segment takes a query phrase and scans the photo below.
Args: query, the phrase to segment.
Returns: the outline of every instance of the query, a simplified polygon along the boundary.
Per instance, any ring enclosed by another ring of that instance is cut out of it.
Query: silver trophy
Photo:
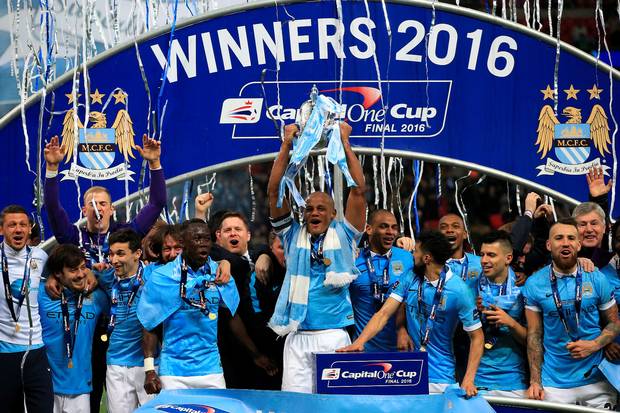
[[[300,137],[316,104],[319,95],[316,85],[313,86],[308,100],[303,103],[297,113],[296,119],[296,123],[299,129],[299,135]],[[327,114],[324,122],[321,135],[319,142],[315,145],[314,149],[322,149],[328,146],[328,136],[332,126],[335,122],[336,114],[331,112]]]

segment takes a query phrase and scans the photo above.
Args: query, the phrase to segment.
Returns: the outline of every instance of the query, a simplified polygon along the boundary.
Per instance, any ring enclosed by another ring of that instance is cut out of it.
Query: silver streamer
[[[179,223],[180,219],[179,212],[177,206],[177,196],[173,196],[172,203],[171,201],[172,210],[173,211],[169,212],[168,216],[171,222],[174,223],[176,218],[176,223]]]
[[[390,192],[389,190],[390,196],[390,210],[393,214],[394,212],[394,191],[392,183],[391,174],[394,164],[394,158],[390,156],[388,163],[387,171],[388,181]]]
[[[317,156],[317,167],[319,179],[319,188],[320,192],[325,192],[325,170],[323,164],[324,164],[322,155],[318,155],[320,156]]]
[[[418,191],[420,183],[421,182],[424,168],[424,161],[420,161],[420,165],[419,172],[418,176],[415,177],[415,185],[411,195],[408,207],[408,219],[409,233],[411,238],[415,241],[415,232],[413,229],[413,223],[416,220],[412,216],[412,212],[413,206],[414,196]],[[415,228],[418,230],[420,228]]]
[[[379,201],[380,203],[379,194],[378,178],[377,161],[377,157],[373,155],[372,160],[373,174],[374,196],[374,201],[375,209],[379,209]]]
[[[512,209],[510,193],[510,182],[506,182],[506,196],[507,200],[508,212],[510,214],[512,214]]]
[[[530,5],[529,0],[525,0],[524,4],[523,5],[524,18],[525,18],[526,25],[529,29],[531,27],[530,18],[531,18],[530,11]]]
[[[520,191],[521,193],[521,189],[520,185],[516,185],[515,188],[515,196],[518,214],[519,216],[523,216],[522,215],[521,196]]]
[[[551,9],[552,11],[552,0],[548,0],[547,15],[548,18],[549,34],[552,38],[553,36],[553,31],[552,14]]]
[[[401,157],[396,158],[397,162],[397,171],[398,177],[396,182],[397,192],[397,204],[398,208],[400,225],[399,227],[402,232],[404,229],[404,224],[403,209],[401,195],[401,191],[402,185],[404,181],[404,172],[403,161]]]
[[[618,122],[615,116],[613,108],[613,98],[614,94],[613,85],[614,85],[613,78],[613,70],[609,70],[610,97],[609,102],[609,112],[614,125],[614,130],[612,134],[612,154],[613,158],[612,179],[613,183],[611,191],[610,211],[614,211],[616,198],[617,176],[617,164],[616,139],[619,127]],[[598,17],[600,17],[602,32],[602,36],[606,52],[610,62],[610,66],[613,67],[612,57],[607,43],[606,34],[605,22],[602,8],[600,6],[600,0],[597,0],[597,5]],[[616,220],[610,215],[610,220],[613,224]],[[619,4],[619,14],[620,12],[620,2]]]
[[[253,223],[256,219],[256,198],[254,188],[254,184],[252,172],[252,166],[250,163],[248,166],[249,181],[249,185],[251,200],[251,215],[250,219]]]
[[[557,35],[556,40],[556,52],[554,72],[554,112],[557,117],[558,114],[558,110],[559,82],[559,73],[560,51],[560,41],[561,27],[561,23],[563,8],[563,0],[558,0],[558,7],[557,24],[556,31]]]
[[[339,95],[338,102],[342,105],[342,90],[344,71],[344,28],[342,10],[342,4],[341,0],[336,0],[336,5],[338,20],[338,32],[339,54],[340,65],[339,68]]]
[[[556,209],[554,204],[554,200],[551,196],[549,199],[551,207],[552,207],[553,216],[554,222],[557,221],[557,216]]]
[[[386,177],[386,169],[384,152],[385,134],[385,128],[383,128],[380,146],[381,154],[380,165],[382,189],[383,191],[383,208],[387,210],[387,202],[386,195],[387,190]],[[373,54],[373,61],[377,79],[377,85],[380,92],[381,107],[385,110],[386,108],[383,91],[381,74],[376,51]],[[371,20],[370,12],[368,2],[368,0],[364,0],[364,4],[367,18]],[[389,21],[386,14],[385,16],[387,24],[389,28]],[[384,125],[386,120],[384,116]]]

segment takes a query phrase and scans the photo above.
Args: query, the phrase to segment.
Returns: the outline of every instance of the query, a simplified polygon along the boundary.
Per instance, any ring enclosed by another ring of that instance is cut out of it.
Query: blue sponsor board
[[[452,81],[448,80],[409,80],[383,81],[379,83],[375,80],[343,81],[342,86],[338,81],[302,80],[298,81],[263,82],[264,94],[260,82],[250,82],[240,87],[239,98],[228,99],[223,103],[220,122],[235,124],[232,131],[232,139],[269,139],[277,137],[273,121],[288,123],[294,122],[298,116],[300,103],[308,99],[310,91],[315,84],[321,94],[331,97],[342,103],[342,110],[337,118],[346,120],[354,127],[351,138],[416,138],[433,137],[439,135],[444,128],[448,110]],[[382,96],[389,88],[391,90],[389,104]],[[252,107],[252,111],[247,111],[246,107]],[[262,114],[259,109],[265,106]]]
[[[428,353],[418,352],[412,353],[407,352],[387,353],[321,353],[315,354],[316,365],[315,370],[315,392],[326,394],[379,394],[383,395],[400,394],[428,394]]]

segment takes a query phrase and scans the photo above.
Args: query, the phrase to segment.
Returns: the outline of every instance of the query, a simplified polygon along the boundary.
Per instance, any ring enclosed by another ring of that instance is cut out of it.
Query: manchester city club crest
[[[103,98],[107,95],[100,93],[97,88],[94,93],[90,93],[90,108],[86,125],[81,122],[80,117],[85,111],[83,104],[78,104],[78,115],[72,107],[64,114],[61,149],[65,158],[65,163],[71,163],[70,168],[59,172],[64,176],[61,180],[74,179],[81,177],[94,180],[104,180],[116,178],[120,180],[133,180],[131,176],[135,173],[129,170],[129,158],[135,158],[133,151],[136,147],[134,141],[133,123],[127,109],[127,94],[117,87],[104,103]],[[82,94],[74,95],[70,93],[66,95],[71,105],[75,98],[79,99]],[[114,120],[109,128],[108,116],[114,116]]]
[[[561,112],[561,116],[567,120],[562,124],[555,114],[552,106],[544,105],[539,114],[536,145],[542,160],[552,152],[556,159],[547,157],[546,164],[537,166],[539,171],[538,176],[558,173],[570,175],[581,175],[587,173],[590,168],[601,166],[606,176],[609,167],[601,164],[601,157],[590,160],[591,155],[597,152],[604,158],[605,154],[610,152],[608,147],[611,143],[609,133],[609,124],[604,108],[598,103],[592,105],[589,115],[585,118],[586,114],[577,105],[579,89],[575,89],[572,83],[569,89],[564,90],[567,104]],[[603,91],[593,84],[592,89],[585,89],[590,95],[590,101],[594,99],[599,100]],[[541,91],[544,96],[544,100],[553,99],[554,89],[553,91],[548,84],[546,89]],[[577,101],[572,104],[571,99]]]

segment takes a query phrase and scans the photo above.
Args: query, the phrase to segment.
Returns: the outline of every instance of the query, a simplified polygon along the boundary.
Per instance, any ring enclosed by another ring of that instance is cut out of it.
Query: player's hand
[[[525,210],[528,211],[532,212],[533,215],[535,213],[534,212],[537,208],[537,203],[540,198],[540,196],[534,192],[529,192],[526,197],[525,200]]]
[[[262,354],[258,354],[253,360],[254,364],[258,367],[265,371],[269,376],[275,376],[278,372],[278,368],[272,360],[266,356]]]
[[[530,386],[527,391],[527,397],[528,399],[539,400],[544,400],[545,396],[543,386],[539,383],[531,383]]]
[[[364,345],[356,340],[351,344],[345,347],[340,348],[335,350],[337,351],[335,352],[363,352],[364,350]]]
[[[596,268],[594,264],[590,259],[583,257],[578,257],[578,261],[580,265],[585,272],[592,272],[596,270]]]
[[[607,194],[611,189],[614,181],[610,179],[605,185],[604,176],[604,170],[600,167],[594,167],[596,168],[591,168],[586,176],[589,192],[592,197],[596,197]]]
[[[600,350],[600,345],[593,340],[576,340],[578,341],[569,342],[566,346],[570,353],[573,358],[577,359],[581,359],[585,358],[599,350]]]
[[[473,381],[464,379],[460,386],[466,393],[466,396],[469,398],[477,395],[477,389]]]
[[[620,359],[620,344],[619,344],[615,342],[611,342],[606,346],[604,351],[605,353],[605,357],[610,361],[615,361]]]
[[[485,312],[485,308],[483,305],[483,301],[481,296],[477,296],[476,299],[476,306],[478,311],[482,313],[484,310]]]
[[[57,171],[59,163],[62,161],[64,155],[63,154],[59,142],[58,135],[51,138],[50,142],[45,145],[44,153],[44,157],[46,162],[46,169],[52,171]]]
[[[255,271],[256,279],[264,285],[268,283],[270,276],[272,265],[271,258],[266,254],[261,254],[256,261],[255,266]]]
[[[487,321],[499,327],[504,326],[511,328],[515,325],[515,320],[502,309],[492,304],[489,309],[484,310],[483,313],[486,317]]]
[[[293,139],[299,134],[299,129],[297,125],[295,124],[289,124],[285,126],[284,131],[284,137],[282,143],[287,145],[292,146]]]
[[[144,388],[147,394],[157,394],[161,392],[162,387],[160,379],[157,373],[153,370],[145,371],[145,379]]]
[[[227,260],[221,260],[216,271],[215,283],[219,285],[226,284],[230,281],[231,275],[231,263]]]
[[[415,247],[415,243],[412,238],[406,237],[401,237],[396,240],[396,246],[410,252],[413,251]]]
[[[397,349],[400,351],[415,351],[415,346],[413,342],[406,329],[407,328],[399,328],[397,332]]]
[[[57,277],[52,275],[47,278],[45,285],[45,290],[48,296],[53,300],[58,300],[61,298],[61,294],[63,287]]]
[[[160,166],[161,148],[161,143],[154,139],[150,138],[144,133],[142,141],[143,143],[142,147],[136,145],[136,148],[139,152],[143,159],[149,162],[150,169],[158,169],[161,165]]]
[[[206,219],[207,212],[211,207],[214,201],[214,197],[212,193],[208,192],[196,196],[195,201],[195,217],[201,219]]]
[[[93,264],[93,270],[100,272],[102,272],[112,268],[110,264],[106,262],[100,262]]]

